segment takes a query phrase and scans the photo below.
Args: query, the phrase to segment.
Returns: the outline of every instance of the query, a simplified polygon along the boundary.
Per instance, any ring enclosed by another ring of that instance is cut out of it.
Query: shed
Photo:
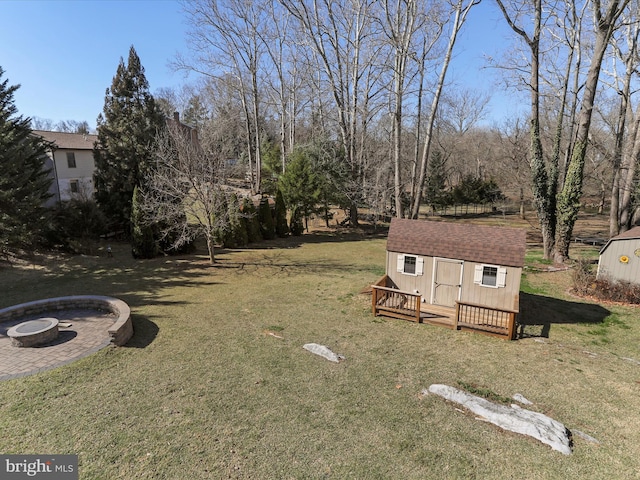
[[[598,279],[607,279],[620,282],[620,281],[640,284],[640,226],[636,226],[612,238],[600,250],[597,274]]]
[[[522,229],[457,223],[402,219],[393,219],[389,230],[386,253],[386,277],[376,285],[390,296],[398,292],[419,298],[419,312],[416,312],[415,319],[444,324],[457,328],[471,320],[462,317],[473,315],[479,316],[471,323],[501,323],[500,327],[492,325],[504,335],[512,335],[502,329],[513,329],[513,325],[501,325],[506,322],[513,322],[519,309],[519,297],[520,283],[526,247],[526,232]],[[383,307],[376,314],[387,314]],[[492,316],[496,316],[495,321],[487,319]],[[380,302],[380,298],[375,298],[374,303]]]

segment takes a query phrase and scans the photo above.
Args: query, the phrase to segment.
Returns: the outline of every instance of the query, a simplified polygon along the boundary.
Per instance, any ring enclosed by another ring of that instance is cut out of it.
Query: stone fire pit
[[[47,317],[28,321],[16,325],[8,330],[7,334],[11,339],[12,346],[21,347],[31,347],[47,343],[56,339],[58,335],[58,319]]]

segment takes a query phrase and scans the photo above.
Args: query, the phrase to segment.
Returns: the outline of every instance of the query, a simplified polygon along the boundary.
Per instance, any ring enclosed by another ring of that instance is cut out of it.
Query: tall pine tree
[[[164,127],[165,122],[149,90],[149,85],[139,58],[133,46],[130,47],[127,66],[121,58],[111,86],[106,91],[104,108],[97,120],[98,139],[94,149],[94,156],[96,169],[94,176],[96,201],[105,214],[128,232],[134,188],[141,185],[153,159],[156,135]]]
[[[45,167],[46,152],[51,146],[41,138],[33,135],[30,126],[31,119],[17,114],[17,109],[14,104],[14,93],[20,85],[9,86],[8,79],[2,81],[4,70],[0,66],[0,255],[14,248],[24,248],[32,245],[39,226],[44,223],[44,212],[43,203],[51,196],[48,192],[52,181]]]
[[[430,205],[434,212],[439,208],[444,206],[448,203],[450,196],[446,189],[446,160],[441,150],[437,149],[431,154],[431,158],[427,168],[429,172],[427,179],[423,196],[424,202]]]
[[[308,217],[315,212],[321,193],[319,176],[314,169],[308,152],[300,149],[293,152],[285,173],[280,176],[278,186],[282,192],[285,202],[291,213],[291,220],[290,229],[292,234],[301,234],[302,232],[297,233],[300,227],[300,222],[304,219],[306,225],[308,222]]]
[[[132,200],[131,227],[131,238],[132,254],[134,258],[153,258],[157,253],[157,248],[154,237],[153,230],[148,221],[140,204],[140,195],[137,185],[134,189]]]

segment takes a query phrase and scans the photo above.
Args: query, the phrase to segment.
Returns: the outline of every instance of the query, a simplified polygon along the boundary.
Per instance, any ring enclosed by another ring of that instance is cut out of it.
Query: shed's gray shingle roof
[[[526,233],[524,229],[444,222],[402,219],[393,218],[391,222],[388,237],[387,250],[400,253],[407,253],[419,255],[440,257],[506,266],[523,267],[526,247]]]
[[[60,132],[56,132],[37,130],[33,130],[34,134],[39,136],[50,142],[55,143],[58,149],[77,150],[92,150],[95,142],[97,139],[97,135],[91,134],[84,135],[84,134]]]
[[[627,239],[640,239],[640,226],[635,226],[630,229],[616,236],[611,238],[602,248],[600,254],[601,256],[606,249],[610,245],[612,241]]]

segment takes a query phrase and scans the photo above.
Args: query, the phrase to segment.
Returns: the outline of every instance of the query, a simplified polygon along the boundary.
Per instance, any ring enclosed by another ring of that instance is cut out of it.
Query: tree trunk
[[[395,209],[397,218],[403,218],[402,192],[401,169],[402,124],[402,96],[399,75],[397,71],[394,75],[396,108],[393,117],[393,154],[394,176]],[[398,68],[398,63],[396,60],[396,71]]]
[[[254,132],[255,164],[255,182],[253,186],[254,193],[260,193],[261,189],[261,147],[259,111],[259,100],[257,80],[257,71],[253,70],[252,73],[252,98],[253,102],[252,116],[252,120]]]
[[[532,52],[531,59],[531,123],[530,127],[531,143],[531,157],[530,164],[533,183],[532,188],[535,205],[541,230],[543,245],[543,258],[548,259],[552,258],[555,234],[555,209],[551,207],[553,203],[549,197],[550,191],[548,174],[545,163],[540,131],[540,121],[539,66],[539,42],[541,19],[541,9],[537,9],[536,16],[536,30],[533,39],[529,43]],[[538,1],[538,6],[542,6]]]
[[[248,162],[248,166],[251,189],[252,194],[258,193],[254,189],[255,182],[254,165],[253,158],[254,160],[254,151],[252,147],[251,118],[251,117],[246,100],[244,86],[242,86],[241,91],[242,105],[245,118],[244,117],[245,135],[245,140],[247,148]]]
[[[553,202],[549,198],[550,189],[548,174],[545,163],[540,131],[540,95],[539,86],[540,78],[539,74],[540,64],[540,42],[542,19],[542,0],[534,0],[534,6],[533,33],[531,37],[521,28],[514,23],[506,8],[501,0],[496,1],[510,27],[524,40],[531,51],[530,94],[531,115],[530,124],[530,166],[531,170],[533,199],[540,225],[543,245],[543,258],[548,259],[552,258],[555,234],[555,211],[551,206]]]
[[[210,234],[206,239],[207,243],[207,247],[209,259],[209,262],[212,266],[215,262],[214,249],[214,242],[213,238]]]
[[[569,259],[569,247],[574,226],[578,216],[582,191],[586,151],[592,115],[602,61],[615,27],[615,22],[628,2],[624,0],[619,10],[619,0],[612,0],[608,5],[605,18],[601,18],[597,26],[596,39],[591,64],[588,71],[578,121],[578,127],[572,156],[567,169],[567,174],[563,188],[558,198],[557,209],[557,217],[556,242],[554,258],[557,262],[563,263]]]
[[[411,200],[411,218],[417,219],[422,198],[422,187],[424,184],[430,152],[434,126],[436,115],[446,76],[459,30],[463,25],[470,10],[476,3],[472,0],[465,6],[463,6],[463,0],[459,0],[456,6],[452,29],[433,98],[430,112],[427,123],[427,130],[425,134],[423,151],[416,186],[411,190],[415,192],[415,196]]]
[[[625,153],[621,170],[620,188],[622,191],[620,195],[619,215],[618,222],[618,233],[628,230],[634,222],[632,208],[633,192],[635,183],[634,180],[638,161],[640,161],[640,105],[636,112],[636,117],[630,138],[633,138],[632,147]]]
[[[630,100],[631,90],[631,81],[635,68],[635,62],[631,59],[636,48],[632,48],[629,56],[625,61],[626,66],[623,87],[620,93],[620,104],[615,134],[615,139],[613,155],[613,177],[611,191],[611,205],[609,218],[610,234],[611,237],[616,236],[620,231],[620,189],[622,178],[623,159],[625,146],[625,139],[630,142],[634,138],[634,134],[628,135],[626,131],[627,119],[633,115],[633,111]]]

